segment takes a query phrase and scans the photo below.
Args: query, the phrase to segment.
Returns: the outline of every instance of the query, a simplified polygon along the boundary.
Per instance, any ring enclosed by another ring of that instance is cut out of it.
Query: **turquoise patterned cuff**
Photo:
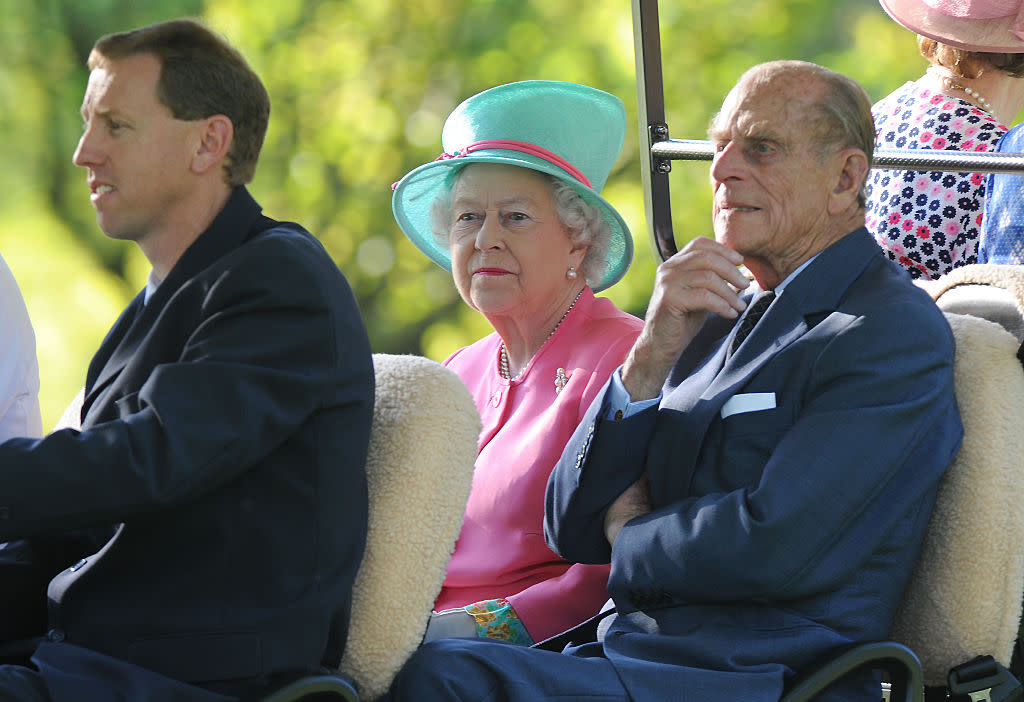
[[[464,610],[476,619],[477,637],[494,639],[508,642],[516,645],[531,646],[534,642],[511,604],[506,599],[495,599],[482,601],[465,606]]]

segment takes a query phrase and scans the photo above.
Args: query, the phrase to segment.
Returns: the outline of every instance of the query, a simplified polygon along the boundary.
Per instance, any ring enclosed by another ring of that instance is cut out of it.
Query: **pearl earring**
[[[571,280],[571,279],[575,279],[577,275],[574,267],[570,266],[567,273],[567,277]]]

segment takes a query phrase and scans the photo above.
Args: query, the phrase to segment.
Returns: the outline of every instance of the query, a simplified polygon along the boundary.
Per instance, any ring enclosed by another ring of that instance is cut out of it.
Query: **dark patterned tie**
[[[740,322],[739,327],[730,347],[730,353],[733,353],[750,333],[764,314],[774,299],[775,295],[774,291],[765,291],[758,294],[751,302]]]

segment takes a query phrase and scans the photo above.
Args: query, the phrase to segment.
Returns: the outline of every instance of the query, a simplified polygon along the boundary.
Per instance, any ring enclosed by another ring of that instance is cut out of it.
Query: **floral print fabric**
[[[890,259],[901,265],[915,278],[935,279],[955,268],[976,262],[986,191],[986,181],[982,174],[873,169],[868,177],[866,225]],[[992,150],[1007,129],[990,114],[968,102],[935,92],[911,81],[873,106],[877,148],[955,150],[983,152]]]
[[[464,610],[475,618],[478,637],[495,639],[522,646],[531,646],[534,642],[512,606],[507,600],[500,598],[475,603],[465,606]]]

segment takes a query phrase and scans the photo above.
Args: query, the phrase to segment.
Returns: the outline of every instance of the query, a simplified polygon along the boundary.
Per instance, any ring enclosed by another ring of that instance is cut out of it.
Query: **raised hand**
[[[710,313],[735,318],[744,310],[744,304],[739,293],[750,284],[737,267],[743,263],[743,256],[712,239],[697,237],[659,266],[643,330],[622,367],[623,384],[634,401],[656,397],[676,360],[696,334]]]

